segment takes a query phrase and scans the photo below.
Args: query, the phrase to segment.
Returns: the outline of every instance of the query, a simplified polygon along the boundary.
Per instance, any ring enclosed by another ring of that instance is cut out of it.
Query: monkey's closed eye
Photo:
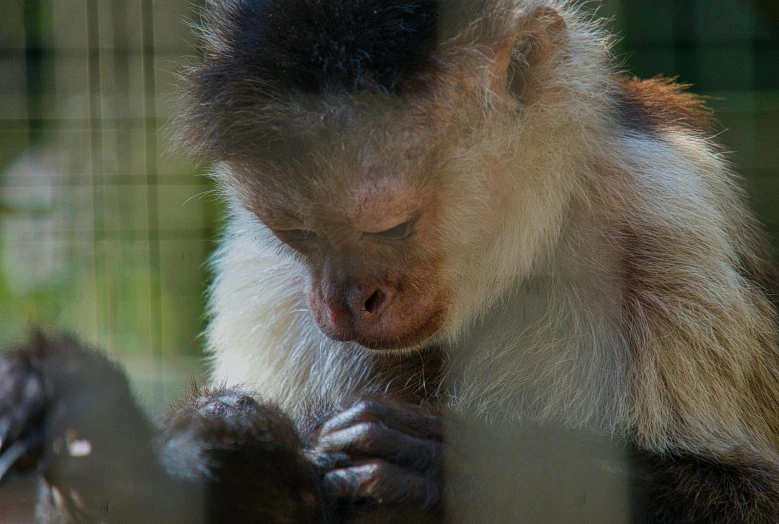
[[[406,238],[411,233],[412,227],[415,221],[414,218],[384,231],[373,233],[370,235],[387,240],[400,240]]]
[[[292,230],[277,230],[273,232],[283,241],[292,244],[300,244],[312,241],[316,239],[317,235],[314,231],[302,229],[294,229]]]

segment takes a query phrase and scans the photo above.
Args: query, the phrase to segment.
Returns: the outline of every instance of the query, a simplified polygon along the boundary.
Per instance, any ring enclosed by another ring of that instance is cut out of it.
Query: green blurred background
[[[208,273],[203,265],[216,239],[221,206],[203,169],[168,151],[165,127],[171,112],[175,74],[180,64],[195,53],[185,20],[193,16],[193,2],[186,0],[5,0],[0,21],[0,345],[20,339],[31,324],[62,326],[80,333],[85,339],[108,349],[128,366],[143,400],[150,406],[159,406],[180,392],[182,382],[204,370],[199,343]],[[616,49],[629,69],[644,78],[664,73],[695,85],[694,91],[710,95],[726,130],[720,135],[746,179],[755,209],[774,237],[779,230],[779,11],[776,0],[607,0],[596,7],[624,37]]]

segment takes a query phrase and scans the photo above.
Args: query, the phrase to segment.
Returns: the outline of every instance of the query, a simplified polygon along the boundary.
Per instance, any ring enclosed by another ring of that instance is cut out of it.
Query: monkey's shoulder
[[[702,135],[709,135],[714,133],[720,125],[704,97],[689,91],[690,85],[677,83],[674,79],[660,76],[643,80],[627,74],[615,76],[618,90],[620,120],[628,127],[655,134],[675,127],[684,131]]]

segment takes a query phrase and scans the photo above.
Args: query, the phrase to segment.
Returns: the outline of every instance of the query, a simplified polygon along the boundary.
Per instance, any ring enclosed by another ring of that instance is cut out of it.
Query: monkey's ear
[[[503,88],[510,87],[513,92],[516,88],[511,86],[515,71],[515,65],[530,67],[538,66],[556,57],[568,41],[567,24],[562,15],[552,7],[539,7],[528,13],[523,15],[519,18],[518,23],[501,38],[491,46],[493,51],[490,71],[494,80],[493,88]]]

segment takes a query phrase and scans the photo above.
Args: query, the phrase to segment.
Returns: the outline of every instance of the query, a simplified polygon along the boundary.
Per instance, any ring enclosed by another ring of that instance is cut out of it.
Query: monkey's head
[[[187,76],[182,139],[218,166],[217,177],[235,202],[258,218],[258,240],[264,236],[301,263],[311,314],[322,331],[333,339],[356,342],[371,349],[401,349],[421,346],[461,325],[513,275],[517,260],[504,272],[506,253],[500,253],[500,239],[514,212],[505,181],[505,143],[521,105],[508,91],[509,65],[513,39],[507,46],[505,35],[495,27],[489,45],[472,47],[451,43],[476,39],[446,37],[462,29],[439,12],[435,0],[407,1],[395,4],[376,0],[272,1],[230,0],[204,12],[205,57]]]
[[[373,349],[403,348],[417,345],[438,331],[446,319],[449,291],[444,274],[447,262],[441,238],[440,217],[443,196],[431,189],[430,176],[435,168],[431,160],[408,150],[409,135],[393,146],[393,139],[368,136],[375,128],[356,132],[342,128],[331,134],[334,123],[323,122],[313,143],[294,133],[282,139],[277,136],[275,146],[286,152],[272,162],[254,161],[229,163],[229,189],[246,209],[252,212],[273,235],[283,251],[299,260],[304,279],[309,308],[320,329],[332,339],[355,342]],[[304,155],[289,153],[296,148],[307,149]]]

